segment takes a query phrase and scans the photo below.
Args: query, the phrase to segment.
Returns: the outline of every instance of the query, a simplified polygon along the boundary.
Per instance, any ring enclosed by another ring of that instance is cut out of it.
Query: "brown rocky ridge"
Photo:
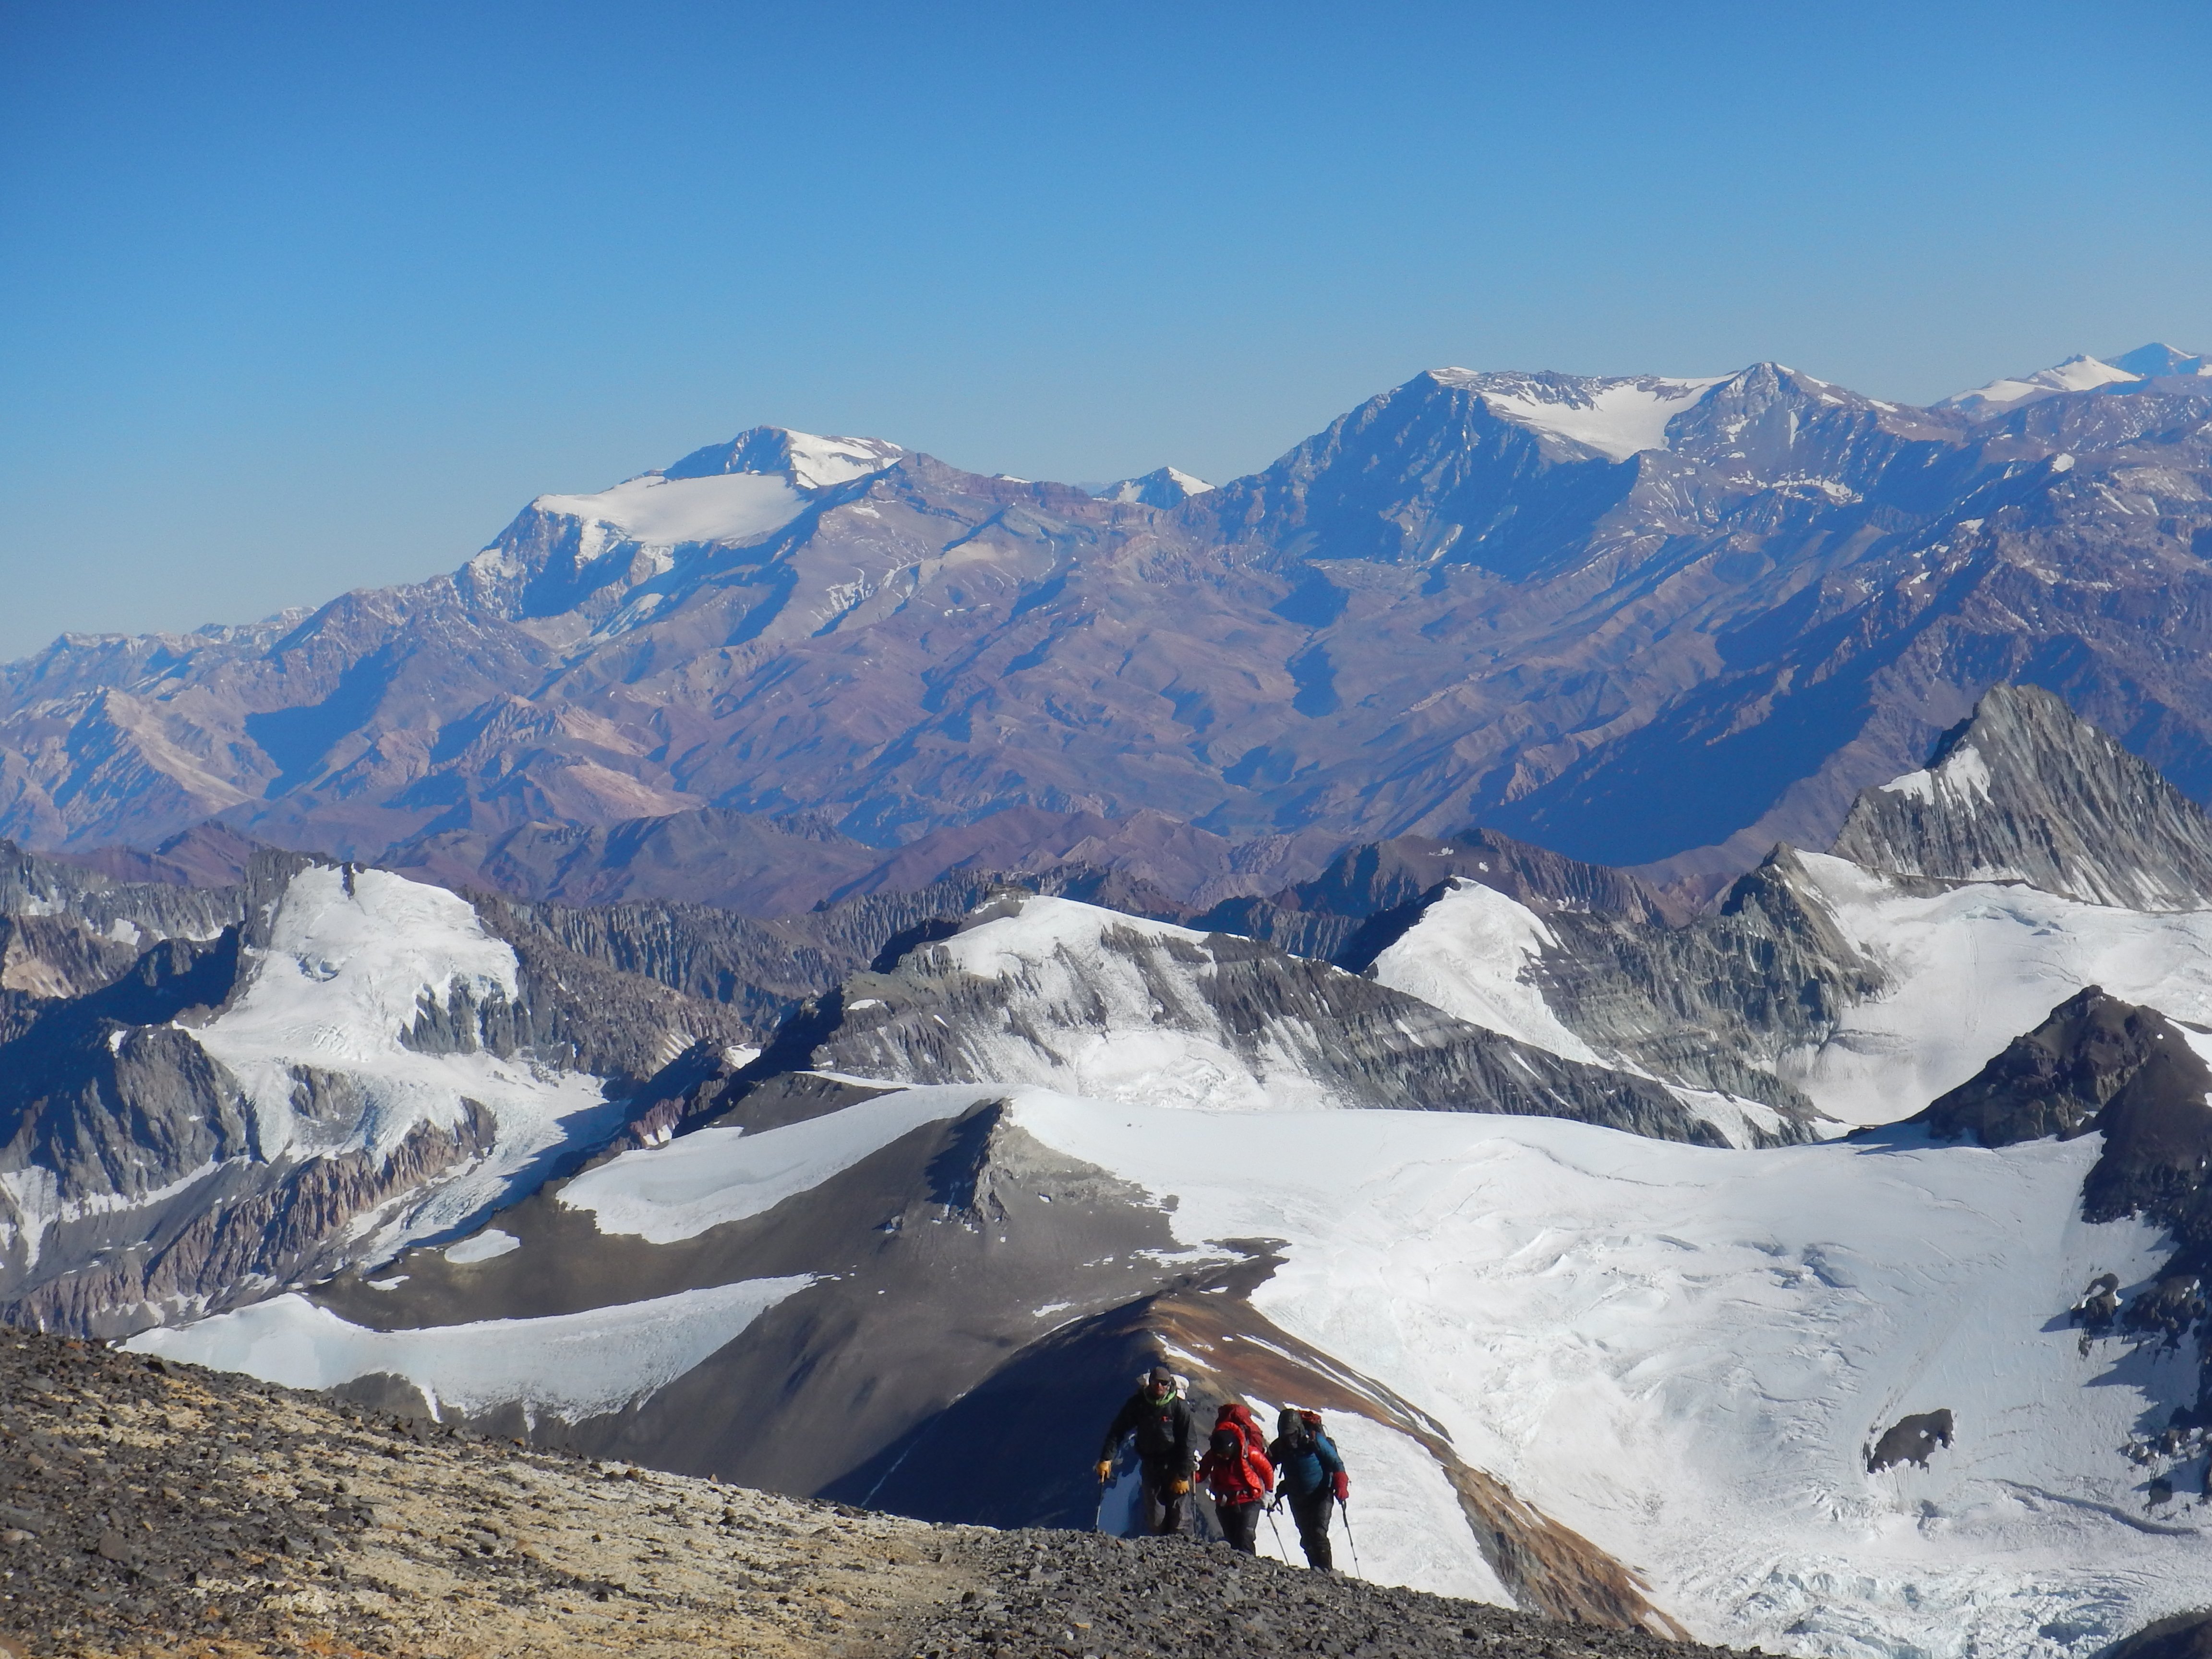
[[[0,1331],[0,1650],[15,1655],[259,1659],[259,1656],[675,1655],[858,1656],[1199,1656],[1238,1642],[1291,1654],[1572,1659],[1687,1659],[1718,1650],[1306,1571],[1182,1539],[1129,1541],[1079,1533],[934,1525],[541,1450],[236,1377],[24,1332]]]

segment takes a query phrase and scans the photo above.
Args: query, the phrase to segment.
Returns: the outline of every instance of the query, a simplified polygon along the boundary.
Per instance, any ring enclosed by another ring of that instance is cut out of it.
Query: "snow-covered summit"
[[[704,447],[664,470],[648,471],[596,494],[540,495],[532,505],[540,514],[577,519],[621,540],[659,547],[753,541],[780,529],[803,512],[812,495],[895,465],[906,452],[881,440],[825,437],[772,427],[751,428],[727,443]]]
[[[2212,355],[2184,353],[2163,343],[2154,342],[2110,360],[2112,366],[2145,379],[2176,377],[2212,377]]]
[[[313,866],[294,875],[278,902],[265,947],[251,952],[244,986],[216,1018],[193,1033],[200,1047],[234,1075],[253,1110],[263,1156],[360,1149],[385,1154],[422,1122],[450,1128],[478,1103],[498,1120],[503,1139],[550,1143],[557,1118],[596,1104],[601,1093],[596,1079],[558,1077],[524,1058],[508,1061],[483,1052],[430,1053],[409,1040],[425,1005],[442,1006],[457,994],[475,1006],[516,1003],[520,994],[515,951],[487,933],[468,900],[383,871]],[[303,1088],[303,1078],[347,1078],[344,1090]]]
[[[2024,376],[2001,378],[1980,386],[1940,399],[1933,407],[1955,410],[1971,416],[1997,414],[2055,394],[2093,390],[2108,385],[2134,381],[2142,377],[2114,364],[2079,354],[2055,366]]]
[[[1429,372],[1437,384],[1476,391],[1493,414],[1553,438],[1577,444],[1619,461],[1643,451],[1666,448],[1668,423],[1729,376],[1679,379],[1648,375],[1622,378],[1595,378],[1504,371],[1482,372],[1448,367]]]
[[[2078,354],[2057,365],[2023,376],[2001,378],[1985,385],[1940,399],[1933,407],[1955,410],[1977,418],[2000,414],[2051,396],[2132,384],[2155,378],[2212,375],[2212,362],[2204,355],[2187,355],[2160,343],[2152,343],[2107,361]]]
[[[704,447],[664,470],[669,479],[688,479],[722,474],[754,473],[785,476],[800,489],[828,489],[884,470],[895,464],[907,453],[901,447],[880,439],[819,435],[765,425],[749,429],[726,443]]]
[[[1214,489],[1213,484],[1169,465],[1141,476],[1121,479],[1093,492],[1097,498],[1119,503],[1141,504],[1158,507],[1172,507]]]

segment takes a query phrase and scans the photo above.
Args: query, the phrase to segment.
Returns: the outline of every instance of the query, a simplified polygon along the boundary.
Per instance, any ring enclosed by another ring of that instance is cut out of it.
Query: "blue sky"
[[[574,3],[0,3],[0,659],[70,630],[190,628],[452,568],[539,491],[596,489],[756,422],[886,436],[978,470],[1096,480],[1171,462],[1216,479],[1255,468],[1360,398],[1432,364],[1698,374],[1771,357],[1877,395],[1917,401],[2081,351],[2212,341],[2212,116],[2194,83],[2212,43],[2203,4],[958,5]]]

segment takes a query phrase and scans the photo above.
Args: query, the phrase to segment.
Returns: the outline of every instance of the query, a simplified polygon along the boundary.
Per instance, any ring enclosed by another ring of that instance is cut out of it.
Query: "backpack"
[[[1249,1503],[1264,1500],[1273,1485],[1273,1471],[1263,1451],[1255,1450],[1240,1425],[1224,1421],[1211,1435],[1208,1453],[1200,1468],[1199,1476],[1209,1485],[1218,1503]]]

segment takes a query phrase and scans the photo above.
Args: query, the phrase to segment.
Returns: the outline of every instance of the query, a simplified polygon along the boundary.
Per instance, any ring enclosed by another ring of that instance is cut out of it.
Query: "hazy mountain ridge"
[[[1265,471],[1164,508],[957,471],[887,444],[758,431],[594,496],[544,496],[454,575],[338,599],[311,617],[170,639],[68,640],[0,673],[0,830],[31,844],[155,842],[210,815],[284,844],[368,856],[419,838],[462,860],[533,823],[592,828],[702,810],[823,816],[866,844],[893,843],[1018,807],[1120,820],[1150,811],[1229,839],[1311,835],[1318,850],[1481,822],[1581,857],[1705,884],[1753,864],[1774,840],[1825,844],[1860,789],[1905,769],[1996,680],[2022,678],[2057,690],[2197,795],[2212,793],[2212,700],[2190,665],[2202,654],[2211,379],[2177,374],[2040,398],[1984,417],[1880,403],[1771,364],[1708,382],[1432,372],[1381,395]]]

